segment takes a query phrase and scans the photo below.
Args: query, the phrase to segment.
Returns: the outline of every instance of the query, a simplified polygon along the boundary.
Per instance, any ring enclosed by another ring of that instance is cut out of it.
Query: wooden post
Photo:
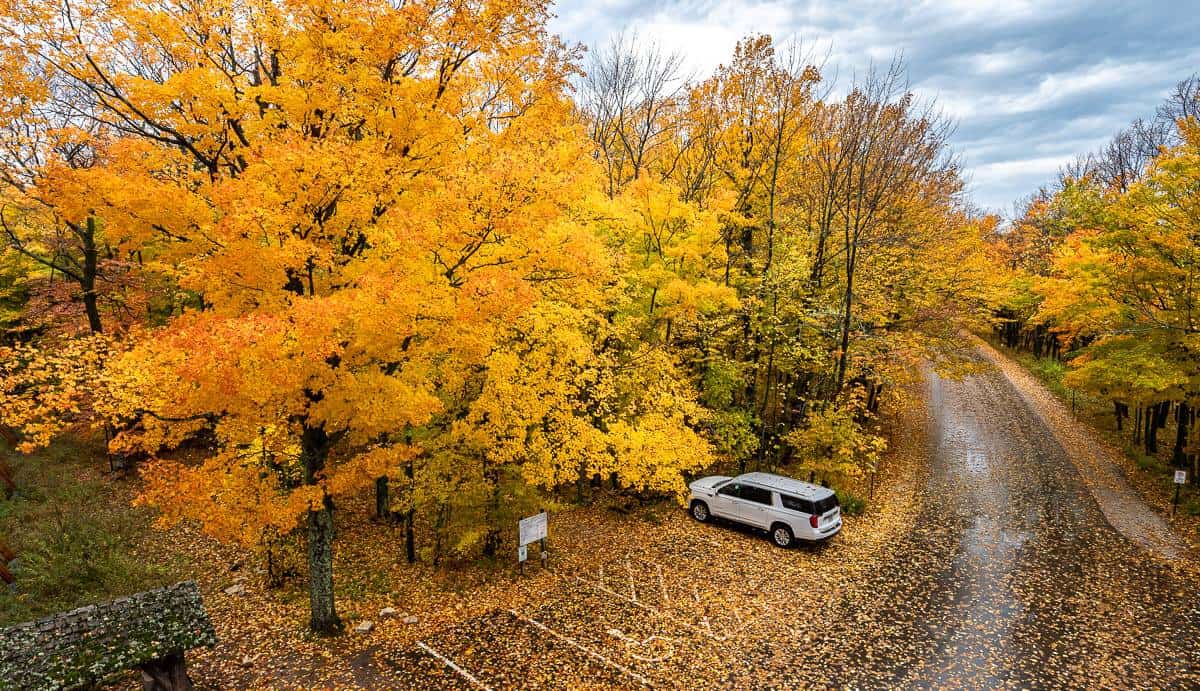
[[[543,568],[545,568],[547,564],[547,559],[548,555],[547,550],[547,538],[543,537],[540,541],[539,559]],[[539,508],[539,513],[546,513],[545,508]],[[548,533],[548,513],[547,515],[547,535]],[[615,472],[614,477],[615,479]]]
[[[149,662],[140,666],[144,691],[189,691],[193,688],[192,683],[187,674],[185,658],[183,652],[177,651],[166,656]]]

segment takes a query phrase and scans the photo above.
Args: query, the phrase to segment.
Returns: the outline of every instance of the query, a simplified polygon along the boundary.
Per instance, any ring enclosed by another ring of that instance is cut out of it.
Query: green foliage
[[[13,327],[19,320],[28,296],[28,283],[33,272],[29,261],[14,251],[0,248],[0,331]]]
[[[1033,373],[1046,383],[1051,383],[1060,387],[1063,386],[1063,380],[1067,370],[1066,366],[1060,361],[1053,358],[1038,358],[1033,360],[1031,367]]]
[[[842,514],[853,516],[861,515],[865,511],[867,503],[866,500],[847,491],[841,490],[836,491]]]
[[[755,434],[756,421],[750,413],[740,410],[730,410],[713,413],[709,423],[710,427],[709,434],[715,448],[722,457],[736,463],[749,459],[758,449],[758,439]]]
[[[708,407],[715,409],[726,409],[734,404],[735,391],[739,388],[744,386],[744,378],[737,363],[722,359],[710,361],[703,377],[703,393],[701,399]]]
[[[151,515],[149,511],[129,509],[111,497],[125,481],[102,478],[93,470],[102,464],[76,442],[64,440],[33,456],[13,458],[18,494],[8,501],[0,501],[0,532],[18,556],[17,591],[0,588],[0,625],[13,624],[91,603],[160,586],[174,581],[182,569],[179,562],[157,554],[152,560],[136,554],[136,546],[150,529]]]
[[[839,479],[859,478],[875,470],[880,454],[886,449],[886,440],[874,434],[867,424],[870,418],[860,396],[852,394],[839,401],[839,405],[830,405],[812,415],[807,426],[795,429],[785,436],[785,441],[792,445],[803,468]]]

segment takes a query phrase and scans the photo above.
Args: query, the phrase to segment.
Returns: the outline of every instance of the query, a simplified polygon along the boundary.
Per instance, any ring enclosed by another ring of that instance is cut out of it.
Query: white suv
[[[837,496],[828,488],[770,473],[754,472],[735,477],[711,476],[696,480],[689,485],[692,496],[689,513],[698,521],[705,522],[714,516],[768,531],[773,542],[780,547],[789,547],[798,539],[817,541],[828,539],[840,531],[842,524]]]

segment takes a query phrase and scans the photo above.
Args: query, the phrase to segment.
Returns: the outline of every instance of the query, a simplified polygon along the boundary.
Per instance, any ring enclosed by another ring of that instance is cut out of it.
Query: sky
[[[797,39],[826,62],[824,73],[844,85],[873,64],[885,64],[902,52],[914,93],[935,101],[940,110],[958,124],[952,146],[959,155],[974,203],[985,209],[1011,213],[1014,202],[1054,179],[1059,168],[1079,155],[1099,148],[1117,131],[1137,117],[1150,117],[1175,84],[1200,69],[1200,0],[1149,0],[1118,2],[1080,2],[1076,0],[925,0],[909,2],[781,0],[558,0],[551,29],[569,42],[595,46],[624,31],[683,56],[691,73],[701,78],[729,58],[739,37],[768,32],[778,41]]]

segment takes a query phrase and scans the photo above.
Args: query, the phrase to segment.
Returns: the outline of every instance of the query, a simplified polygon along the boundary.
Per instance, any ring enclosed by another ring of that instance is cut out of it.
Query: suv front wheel
[[[711,515],[707,506],[703,501],[696,500],[691,503],[690,512],[693,518],[698,521],[703,523],[708,521]]]
[[[772,526],[771,533],[772,542],[777,546],[783,548],[789,548],[793,543],[794,537],[790,528],[784,524],[778,523]]]

